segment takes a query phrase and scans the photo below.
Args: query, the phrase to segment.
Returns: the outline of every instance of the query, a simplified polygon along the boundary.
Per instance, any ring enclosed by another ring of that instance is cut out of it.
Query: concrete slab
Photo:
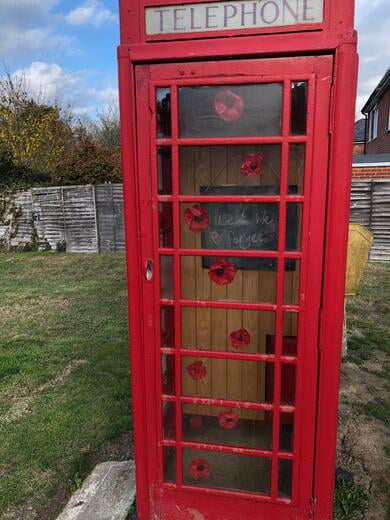
[[[91,474],[85,481],[80,489],[74,493],[64,510],[58,517],[57,520],[125,520],[128,515],[135,498],[135,468],[134,461],[127,461],[119,462],[111,461],[97,465]]]

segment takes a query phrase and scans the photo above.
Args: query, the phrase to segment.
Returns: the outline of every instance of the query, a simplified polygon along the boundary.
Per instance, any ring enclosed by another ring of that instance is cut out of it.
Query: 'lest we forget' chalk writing
[[[216,203],[202,204],[208,212],[209,224],[207,228],[202,231],[202,248],[207,249],[274,251],[278,248],[279,203],[226,203]],[[268,195],[275,194],[274,187],[255,187],[222,186],[218,187],[201,188],[201,193],[209,195]],[[289,204],[287,212],[286,245],[287,250],[294,250],[297,246],[297,204]],[[232,260],[238,269],[272,270],[277,266],[274,259],[235,257]],[[211,261],[210,257],[204,257],[202,264],[204,268],[209,267]],[[289,186],[289,192],[293,194],[296,190],[296,186]],[[290,269],[295,269],[295,261],[286,267]]]
[[[205,231],[205,235],[208,235],[208,240],[217,248],[237,249],[242,250],[254,249],[275,250],[278,224],[277,211],[277,205],[273,204],[229,204],[219,205],[212,213],[212,217],[216,221],[211,223],[210,229]]]
[[[233,1],[209,2],[194,4],[164,6],[147,8],[145,12],[146,20],[146,35],[187,33],[228,30],[237,30],[294,25],[319,23],[323,22],[324,0],[231,0]]]

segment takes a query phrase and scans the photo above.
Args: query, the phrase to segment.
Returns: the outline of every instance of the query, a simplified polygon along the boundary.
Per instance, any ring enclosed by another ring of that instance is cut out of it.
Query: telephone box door
[[[133,390],[145,401],[146,417],[148,489],[138,489],[138,493],[148,493],[149,512],[140,518],[171,520],[310,519],[315,461],[315,432],[317,376],[327,179],[329,102],[332,76],[331,56],[190,63],[142,65],[136,67],[138,174],[141,248],[142,252],[143,332],[139,352],[144,364],[144,387]]]

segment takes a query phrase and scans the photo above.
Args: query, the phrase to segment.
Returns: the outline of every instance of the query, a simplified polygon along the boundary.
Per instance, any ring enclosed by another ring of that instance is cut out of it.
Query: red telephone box
[[[132,381],[137,479],[137,509],[141,520],[331,520],[332,513],[339,377],[357,62],[356,35],[353,29],[353,0],[122,0],[119,69],[130,313]]]

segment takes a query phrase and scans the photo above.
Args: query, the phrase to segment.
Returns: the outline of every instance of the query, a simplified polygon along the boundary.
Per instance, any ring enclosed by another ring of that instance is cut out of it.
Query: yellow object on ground
[[[359,287],[365,266],[367,262],[374,239],[373,235],[365,226],[358,224],[350,224],[349,227],[348,253],[347,262],[347,274],[345,296],[351,296],[355,295]]]

